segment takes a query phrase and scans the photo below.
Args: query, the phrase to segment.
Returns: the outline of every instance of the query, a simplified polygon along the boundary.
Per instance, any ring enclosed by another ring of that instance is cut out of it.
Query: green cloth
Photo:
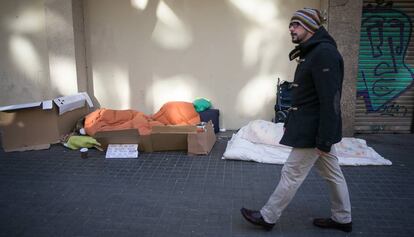
[[[209,100],[205,98],[198,98],[200,99],[196,99],[193,103],[194,107],[197,112],[201,112],[206,110],[210,108],[211,107],[211,103],[210,100]]]
[[[82,148],[91,148],[96,146],[100,146],[102,145],[93,138],[89,136],[71,136],[68,140],[64,145],[69,148],[75,150]]]

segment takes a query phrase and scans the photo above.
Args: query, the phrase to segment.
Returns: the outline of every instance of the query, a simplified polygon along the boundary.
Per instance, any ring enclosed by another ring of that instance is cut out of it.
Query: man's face
[[[312,33],[308,32],[302,25],[296,22],[291,22],[289,25],[289,30],[292,38],[292,42],[296,44],[302,43],[309,39],[312,35]]]

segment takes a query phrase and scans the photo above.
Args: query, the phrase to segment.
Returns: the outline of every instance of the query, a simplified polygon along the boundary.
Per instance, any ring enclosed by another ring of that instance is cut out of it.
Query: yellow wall
[[[0,50],[2,54],[0,58],[0,106],[51,99],[58,96],[74,94],[78,91],[78,74],[76,66],[74,30],[72,11],[72,2],[65,0],[1,0],[0,5]]]
[[[34,100],[42,100],[44,95],[48,96],[50,90],[49,71],[49,67],[47,51],[44,4],[44,0],[31,0],[21,1],[1,1],[0,6],[0,50],[1,54],[0,61],[0,106],[18,103],[30,102]]]
[[[100,0],[5,0],[0,2],[0,49],[2,53],[0,60],[0,106],[49,99],[59,95],[67,95],[86,88],[102,107],[114,109],[135,109],[150,114],[156,112],[164,102],[175,100],[192,101],[199,96],[211,99],[214,107],[220,109],[221,127],[229,129],[237,129],[254,119],[269,119],[273,118],[277,77],[286,80],[292,80],[295,63],[288,60],[288,53],[295,46],[291,43],[287,26],[292,13],[296,10],[305,6],[319,8],[321,0],[297,0],[293,1],[269,0]],[[86,42],[84,50],[79,40]],[[82,13],[84,9],[84,36]],[[82,72],[87,65],[87,73]],[[86,54],[86,66],[83,59]]]
[[[148,113],[155,113],[164,102],[175,100],[192,101],[197,97],[211,98],[213,105],[221,111],[221,126],[230,129],[239,128],[254,119],[271,119],[274,113],[275,95],[277,77],[291,81],[296,64],[288,61],[288,54],[293,47],[287,27],[292,13],[296,10],[305,6],[319,8],[321,1],[299,0],[293,1],[271,0],[147,0],[124,0],[120,1],[104,0],[87,0],[85,6],[86,43],[89,74],[89,83],[102,107],[117,109],[135,109]]]

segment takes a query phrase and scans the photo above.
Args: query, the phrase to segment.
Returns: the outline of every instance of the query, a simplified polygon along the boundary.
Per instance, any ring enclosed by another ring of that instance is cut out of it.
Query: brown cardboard
[[[6,152],[18,150],[26,150],[33,146],[48,144],[52,141],[56,139],[57,124],[55,122],[53,114],[49,111],[45,113],[43,109],[39,107],[33,107],[35,108],[30,108],[12,111],[8,111],[0,112],[0,126],[2,138],[2,144],[3,148]]]
[[[189,134],[181,133],[159,133],[155,134],[151,134],[152,147],[153,151],[168,151],[183,150],[187,150],[188,145],[187,144],[187,135]]]
[[[206,132],[197,133],[197,126],[154,126],[152,129],[152,134],[141,136],[137,129],[131,129],[100,132],[96,133],[94,137],[104,148],[109,144],[139,144],[138,149],[145,152],[164,151],[186,150],[193,154],[208,154],[216,140],[213,127],[210,121],[210,123],[206,125]]]
[[[206,126],[205,125],[206,131],[193,134],[195,133],[188,134],[187,140],[188,142],[188,152],[189,154],[200,155],[206,155],[210,152],[216,141],[216,137],[214,131],[213,125],[211,121],[210,120]]]
[[[138,144],[139,142],[140,137],[139,133],[137,129],[126,129],[124,130],[107,131],[103,131],[97,132],[94,136],[94,138],[100,143],[102,148],[106,148],[110,144]]]
[[[154,151],[152,145],[152,140],[151,135],[143,135],[145,136],[140,136],[139,143],[139,148],[138,146],[139,151],[152,152]]]
[[[145,136],[139,135],[138,129],[127,129],[123,130],[103,131],[95,133],[94,137],[101,145],[102,148],[106,149],[109,144],[139,144],[138,147],[139,150],[142,151],[152,152],[152,146],[151,139],[150,135],[143,135]]]
[[[47,149],[50,145],[58,142],[62,136],[71,132],[77,121],[89,112],[89,107],[85,105],[85,100],[83,97],[83,107],[70,110],[71,109],[59,116],[59,107],[50,101],[31,103],[31,104],[7,106],[3,107],[1,112],[0,110],[0,128],[2,139],[2,145],[5,152],[43,149]],[[77,108],[81,103],[77,100]],[[64,104],[67,106],[70,108],[70,104]]]
[[[152,145],[152,151],[166,151],[183,150],[187,150],[188,146],[187,141],[187,135],[191,133],[197,133],[197,127],[189,125],[170,125],[166,126],[156,126],[152,127],[151,139]]]
[[[169,133],[176,134],[182,134],[195,133],[197,132],[197,128],[196,126],[188,125],[168,125],[166,126],[156,126],[152,127],[152,131],[151,132],[152,134],[156,134],[160,133],[165,134]]]
[[[178,133],[174,133],[174,130],[170,128],[156,128],[157,133],[149,135],[139,135],[138,129],[115,130],[111,131],[97,132],[93,137],[101,144],[103,148],[106,148],[108,144],[139,144],[138,149],[141,151],[150,152],[157,151],[180,150],[187,150],[187,134],[182,132],[188,128],[180,129],[179,127],[177,130]],[[161,132],[165,130],[165,133]]]
[[[84,107],[67,112],[61,115],[58,115],[58,110],[55,106],[54,109],[54,117],[57,121],[58,130],[60,135],[64,135],[70,133],[74,128],[79,119],[83,118],[90,112],[90,108],[86,105]]]
[[[43,145],[38,145],[22,147],[20,148],[14,149],[11,151],[17,151],[22,152],[20,151],[36,150],[40,150],[49,149],[51,145],[49,144],[41,144]]]

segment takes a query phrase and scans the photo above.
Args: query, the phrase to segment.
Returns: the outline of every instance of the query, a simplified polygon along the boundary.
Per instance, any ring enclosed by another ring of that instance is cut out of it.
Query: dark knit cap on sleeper
[[[322,18],[319,11],[316,9],[309,8],[305,8],[295,12],[292,17],[290,22],[296,22],[303,26],[306,30],[310,32],[314,32],[319,29],[322,23]]]

